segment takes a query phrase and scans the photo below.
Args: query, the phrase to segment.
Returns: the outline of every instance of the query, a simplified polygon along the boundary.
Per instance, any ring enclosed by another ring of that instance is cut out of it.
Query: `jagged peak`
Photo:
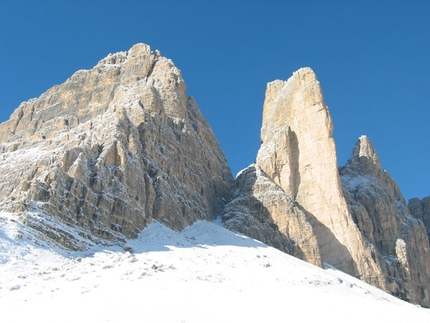
[[[358,139],[353,149],[352,154],[346,165],[343,169],[343,173],[352,171],[353,172],[360,175],[377,175],[382,169],[381,163],[375,148],[370,140],[366,135],[361,135]]]
[[[359,137],[353,150],[352,157],[350,158],[366,158],[366,160],[370,161],[376,166],[380,168],[381,166],[380,160],[376,151],[372,143],[369,138],[365,135],[363,135]]]

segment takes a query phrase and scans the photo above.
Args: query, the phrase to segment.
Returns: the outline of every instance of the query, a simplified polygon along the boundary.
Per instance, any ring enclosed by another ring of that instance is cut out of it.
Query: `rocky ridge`
[[[68,248],[81,249],[86,245],[82,238],[99,243],[103,240],[113,241],[134,237],[154,219],[179,230],[199,219],[210,219],[221,212],[224,203],[229,197],[232,179],[230,170],[213,132],[192,98],[186,96],[186,86],[179,71],[170,60],[143,44],[137,44],[128,51],[110,55],[98,63],[93,69],[79,71],[61,85],[55,86],[37,98],[21,104],[7,121],[0,126],[1,177],[0,192],[0,210],[16,213],[29,225],[37,228]],[[81,237],[75,238],[68,233],[67,226],[81,228]]]

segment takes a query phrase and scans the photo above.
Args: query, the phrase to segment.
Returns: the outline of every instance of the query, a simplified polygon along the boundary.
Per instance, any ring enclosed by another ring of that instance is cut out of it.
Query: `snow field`
[[[68,252],[52,246],[38,246],[30,232],[13,220],[13,215],[2,213],[0,218],[0,305],[2,316],[10,322],[75,322],[79,320],[83,322],[265,322],[371,322],[430,322],[430,311],[399,300],[377,289],[334,269],[320,269],[247,237],[231,232],[214,223],[200,221],[180,232],[174,231],[154,221],[136,240],[129,240],[126,248],[114,247],[99,247],[83,252]]]

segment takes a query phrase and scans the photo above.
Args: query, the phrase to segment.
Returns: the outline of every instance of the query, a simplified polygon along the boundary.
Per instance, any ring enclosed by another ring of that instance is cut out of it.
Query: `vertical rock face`
[[[428,237],[429,237],[430,240],[430,196],[427,196],[421,200],[418,198],[413,198],[409,200],[408,206],[409,210],[414,217],[420,220],[424,223]]]
[[[0,210],[20,213],[29,224],[62,241],[70,247],[77,248],[67,231],[52,223],[59,220],[65,225],[80,228],[82,236],[93,240],[97,238],[116,239],[122,236],[134,237],[154,218],[178,230],[199,219],[208,219],[221,212],[225,200],[229,198],[232,177],[224,155],[210,127],[192,98],[186,96],[186,86],[179,71],[172,62],[143,44],[138,44],[128,51],[110,55],[98,63],[93,69],[77,72],[63,84],[52,88],[40,97],[21,104],[7,121],[0,125],[0,174],[3,180],[0,184]]]
[[[388,173],[382,169],[380,161],[372,144],[366,136],[360,137],[346,166],[340,169],[342,182],[347,200],[356,223],[364,237],[375,251],[375,255],[382,269],[382,273],[386,278],[387,290],[393,294],[407,300],[429,306],[430,302],[430,256],[429,243],[423,222],[412,217],[398,186]]]
[[[342,180],[339,173],[333,135],[333,124],[318,81],[312,69],[305,68],[298,71],[287,81],[275,81],[268,84],[263,110],[263,123],[261,131],[261,146],[256,158],[256,163],[238,176],[233,200],[225,208],[224,219],[226,226],[258,238],[263,235],[266,242],[317,265],[328,264],[412,302],[429,306],[428,289],[430,285],[428,272],[429,250],[427,238],[422,223],[411,217],[399,189],[391,178],[382,168],[378,157],[371,143],[364,136],[360,139],[348,164],[341,170]],[[267,224],[271,227],[270,239],[267,239]]]
[[[351,217],[342,192],[337,166],[336,147],[332,136],[333,128],[332,121],[324,101],[319,83],[313,71],[307,67],[298,71],[287,81],[276,81],[269,83],[266,92],[266,98],[263,109],[263,124],[261,132],[262,143],[256,158],[256,162],[267,175],[282,188],[285,193],[298,203],[305,213],[316,234],[319,244],[322,260],[342,270],[358,276],[363,272],[371,273],[374,265],[369,256],[365,254],[365,244]]]

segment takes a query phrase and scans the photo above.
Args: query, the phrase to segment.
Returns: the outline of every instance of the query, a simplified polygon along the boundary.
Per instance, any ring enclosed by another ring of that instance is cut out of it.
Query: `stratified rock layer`
[[[153,52],[148,45],[137,44],[128,51],[110,55],[98,63],[93,69],[77,72],[63,84],[52,88],[40,97],[21,104],[8,121],[0,125],[0,177],[0,209],[21,214],[29,224],[43,231],[70,248],[80,248],[67,233],[54,223],[59,220],[65,224],[82,229],[81,236],[93,240],[100,238],[113,240],[124,237],[135,237],[153,218],[179,230],[199,219],[210,219],[221,212],[224,203],[229,197],[232,177],[224,155],[210,127],[192,98],[186,96],[186,86],[179,71],[170,60],[162,57],[158,51]]]
[[[333,133],[333,124],[318,81],[313,71],[307,67],[294,73],[288,81],[275,81],[268,84],[263,110],[263,123],[261,131],[261,146],[257,155],[256,164],[242,173],[236,180],[235,199],[226,206],[224,216],[226,226],[257,238],[264,234],[266,242],[317,265],[325,264],[333,266],[414,303],[430,306],[429,291],[429,246],[422,222],[411,217],[399,189],[387,173],[383,171],[375,151],[365,136],[361,138],[348,164],[342,171],[342,182],[339,174]],[[272,229],[267,234],[267,225]],[[371,186],[361,185],[372,182]],[[290,243],[286,248],[285,240]]]

